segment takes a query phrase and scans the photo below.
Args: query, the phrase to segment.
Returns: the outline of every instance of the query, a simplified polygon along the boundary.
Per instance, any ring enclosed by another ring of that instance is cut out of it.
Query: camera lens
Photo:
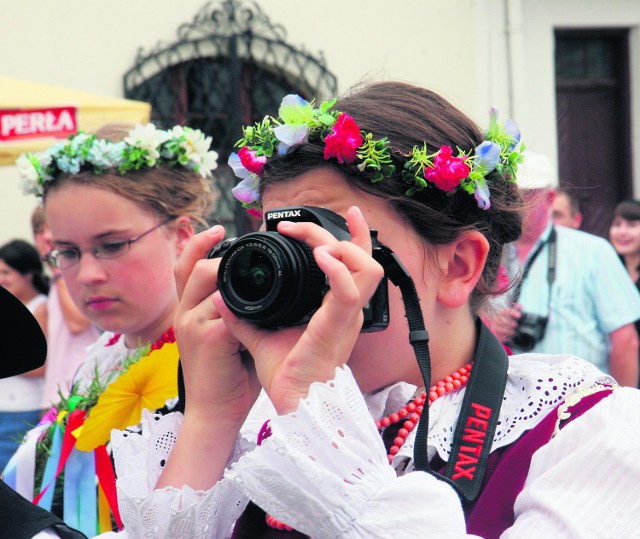
[[[519,349],[524,352],[528,352],[532,350],[535,346],[536,342],[535,336],[531,334],[527,330],[523,331],[519,331],[511,340],[511,344]]]
[[[218,285],[226,304],[235,315],[262,326],[274,328],[296,325],[306,323],[321,304],[327,287],[325,276],[315,262],[311,248],[305,244],[274,232],[257,232],[243,236],[230,245],[222,257],[220,264]]]
[[[267,258],[264,253],[256,250],[244,250],[236,259],[236,268],[233,274],[231,274],[231,286],[240,299],[247,302],[256,302],[267,296],[274,284],[275,278],[275,274],[273,266]]]

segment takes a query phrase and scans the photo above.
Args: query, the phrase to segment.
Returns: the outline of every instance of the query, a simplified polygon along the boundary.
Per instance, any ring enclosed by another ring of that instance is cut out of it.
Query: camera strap
[[[517,303],[520,295],[523,284],[533,264],[545,245],[549,244],[549,253],[547,275],[549,303],[551,299],[551,290],[556,274],[557,252],[557,233],[555,227],[552,226],[549,236],[546,241],[541,242],[527,261],[523,269],[522,275],[514,290],[511,300],[513,304]]]
[[[477,319],[478,341],[473,359],[473,363],[455,430],[449,460],[443,476],[430,468],[427,451],[429,420],[429,406],[425,406],[418,424],[414,446],[414,466],[416,470],[426,472],[450,484],[465,503],[473,501],[480,491],[498,421],[507,380],[508,356],[503,346],[482,321]],[[431,387],[431,368],[428,344],[429,337],[425,327],[418,296],[412,278],[394,253],[383,245],[384,255],[381,260],[387,278],[401,290],[409,327],[409,339],[414,350],[426,390]]]

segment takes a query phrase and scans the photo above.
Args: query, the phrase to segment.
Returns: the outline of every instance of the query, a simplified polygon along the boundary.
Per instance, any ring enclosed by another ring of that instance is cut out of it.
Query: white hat
[[[541,189],[556,188],[559,184],[556,172],[552,166],[550,159],[545,155],[525,150],[524,155],[524,162],[518,166],[517,175],[517,184],[520,189]]]

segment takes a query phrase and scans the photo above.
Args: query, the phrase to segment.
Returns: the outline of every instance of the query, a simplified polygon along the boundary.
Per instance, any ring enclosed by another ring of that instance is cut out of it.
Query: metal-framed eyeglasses
[[[72,247],[64,248],[55,248],[41,258],[51,266],[58,269],[63,270],[67,269],[79,263],[83,252],[90,252],[96,259],[113,259],[121,257],[131,250],[131,245],[161,227],[167,224],[175,218],[171,217],[138,235],[133,238],[127,239],[109,239],[87,248]]]

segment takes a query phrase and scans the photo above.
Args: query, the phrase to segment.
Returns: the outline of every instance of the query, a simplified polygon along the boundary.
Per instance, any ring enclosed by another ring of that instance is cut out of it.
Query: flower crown
[[[282,101],[278,118],[267,116],[260,123],[242,128],[244,137],[235,144],[241,150],[230,155],[228,162],[237,177],[243,179],[231,192],[251,214],[260,215],[259,182],[264,165],[274,153],[283,154],[292,146],[306,142],[312,134],[318,134],[324,144],[324,160],[335,158],[340,164],[357,162],[357,169],[370,172],[372,184],[392,176],[396,168],[392,160],[392,153],[399,153],[392,149],[387,138],[375,139],[373,134],[361,131],[355,120],[347,114],[333,109],[337,99],[323,102],[318,108],[296,95],[288,95]],[[430,152],[426,145],[416,146],[407,154],[401,154],[405,162],[401,177],[407,185],[406,196],[411,197],[426,188],[437,188],[448,193],[461,189],[474,196],[481,209],[490,209],[490,195],[486,176],[495,169],[509,181],[515,182],[517,167],[523,160],[524,145],[520,144],[520,133],[516,123],[510,119],[502,124],[498,122],[496,109],[490,109],[490,124],[483,141],[472,153],[457,148],[457,156],[450,146],[441,146],[436,152]]]
[[[16,162],[26,194],[33,194],[37,197],[42,197],[45,183],[55,181],[63,174],[76,174],[83,170],[92,171],[97,175],[112,169],[123,175],[132,170],[138,170],[144,167],[167,166],[181,166],[198,173],[203,177],[209,177],[217,165],[218,154],[210,149],[212,138],[206,136],[199,130],[177,125],[170,130],[160,130],[150,123],[144,126],[137,124],[123,141],[117,142],[101,139],[93,134],[79,133],[39,154],[22,154]]]

